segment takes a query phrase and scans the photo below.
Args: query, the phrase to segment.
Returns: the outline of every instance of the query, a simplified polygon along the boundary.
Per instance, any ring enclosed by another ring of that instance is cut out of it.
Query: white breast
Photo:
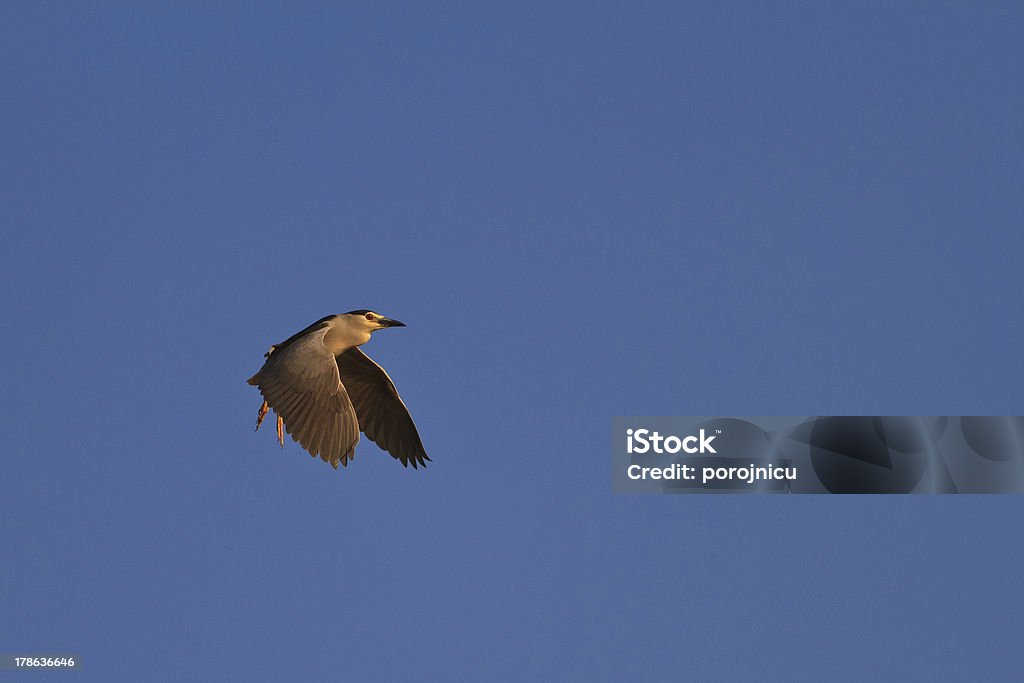
[[[331,320],[328,330],[324,337],[324,345],[332,354],[337,355],[352,347],[362,345],[369,341],[372,333],[367,329],[352,325],[348,316],[342,315]]]

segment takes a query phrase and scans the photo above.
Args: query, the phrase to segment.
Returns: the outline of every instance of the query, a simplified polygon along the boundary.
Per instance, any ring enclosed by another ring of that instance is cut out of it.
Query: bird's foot
[[[256,430],[257,432],[265,416],[268,411],[269,406],[267,401],[264,401],[261,406],[259,410],[255,431]]]
[[[282,449],[284,445],[284,440],[283,419],[279,414],[277,417],[277,436]]]

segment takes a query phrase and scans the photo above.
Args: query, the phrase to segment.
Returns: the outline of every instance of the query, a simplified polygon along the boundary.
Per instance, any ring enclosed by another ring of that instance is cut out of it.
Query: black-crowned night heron
[[[314,457],[318,455],[335,468],[353,458],[360,431],[407,467],[411,463],[415,469],[429,461],[411,416],[387,373],[358,347],[370,340],[372,332],[389,327],[403,327],[403,323],[367,310],[355,310],[345,314],[324,317],[283,342],[270,347],[263,366],[247,383],[258,387],[264,399],[257,418],[257,431],[269,408],[277,415],[277,438],[283,448],[285,431]]]

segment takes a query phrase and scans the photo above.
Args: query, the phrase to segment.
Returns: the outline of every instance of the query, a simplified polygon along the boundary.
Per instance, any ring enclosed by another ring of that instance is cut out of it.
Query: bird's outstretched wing
[[[273,348],[260,371],[248,380],[249,384],[257,386],[270,407],[283,419],[287,432],[313,456],[319,456],[337,469],[338,464],[347,465],[349,459],[354,458],[354,449],[359,439],[359,426],[352,403],[340,379],[337,365],[332,354],[325,348],[323,340],[327,326],[311,326],[312,330],[303,336],[289,340],[288,344]]]
[[[405,466],[412,464],[414,469],[430,460],[425,451],[412,418],[389,376],[384,370],[356,346],[335,357],[341,378],[355,407],[360,429],[381,448],[388,452]]]

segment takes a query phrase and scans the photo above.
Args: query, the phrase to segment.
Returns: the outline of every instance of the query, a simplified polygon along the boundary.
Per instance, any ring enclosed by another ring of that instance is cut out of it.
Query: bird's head
[[[363,309],[352,311],[345,314],[353,328],[363,330],[369,333],[389,327],[403,327],[406,325],[399,321],[385,317],[373,311]]]

